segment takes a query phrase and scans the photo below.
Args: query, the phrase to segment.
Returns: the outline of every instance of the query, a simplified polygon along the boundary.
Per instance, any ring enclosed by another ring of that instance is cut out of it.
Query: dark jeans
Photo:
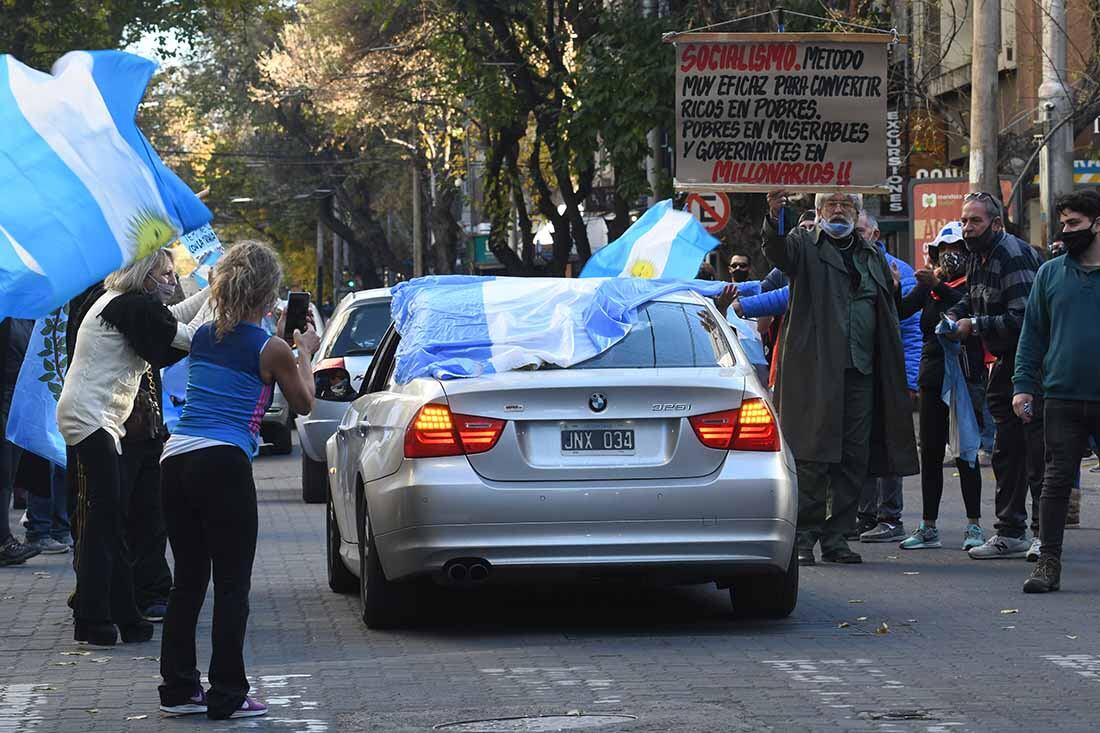
[[[6,543],[11,536],[10,527],[10,510],[12,502],[13,482],[21,450],[0,436],[0,545]],[[4,421],[0,421],[0,430],[5,428]]]
[[[33,492],[29,492],[27,517],[28,521],[26,536],[28,543],[50,537],[60,542],[67,542],[71,539],[67,495],[65,469],[51,464],[45,473],[48,478],[49,488],[49,496],[40,496]]]
[[[939,391],[922,390],[920,395],[919,414],[922,500],[923,506],[923,519],[936,522],[943,492],[943,463],[950,424],[950,408],[943,402]],[[955,462],[959,473],[964,504],[967,517],[980,518],[981,474],[979,465],[971,466],[958,457]],[[971,398],[975,397],[975,390],[971,390]]]
[[[843,410],[844,430],[841,461],[837,463],[796,460],[799,499],[797,537],[799,548],[811,548],[820,540],[823,553],[831,553],[848,548],[844,535],[854,526],[858,501],[868,470],[873,401],[873,381],[871,376],[862,374],[852,368],[844,372],[844,403],[834,408]]]
[[[75,559],[77,586],[73,607],[76,619],[88,622],[112,622],[119,625],[133,624],[141,619],[134,600],[133,580],[127,554],[121,503],[121,458],[116,451],[114,438],[102,428],[74,446],[79,459],[76,484],[78,492],[77,519],[74,524],[78,525],[77,554]]]
[[[858,519],[867,522],[885,522],[897,525],[901,520],[903,509],[903,481],[901,476],[894,475],[881,477],[868,477],[863,483],[858,510]]]
[[[123,440],[123,481],[122,512],[133,577],[135,598],[139,608],[145,609],[154,604],[167,602],[172,584],[172,575],[166,558],[167,534],[161,497],[160,459],[163,444],[159,439]]]
[[[1046,400],[1044,415],[1046,438],[1046,463],[1041,501],[1041,555],[1061,557],[1062,546],[1070,492],[1076,484],[1082,456],[1091,439],[1100,441],[1100,402],[1070,401],[1050,398]]]
[[[214,591],[212,654],[209,669],[208,717],[225,719],[242,704],[250,687],[245,671],[243,648],[248,616],[251,572],[256,548],[258,525],[255,487],[249,458],[236,446],[216,446],[166,458],[163,464],[162,485],[169,540],[175,561],[175,579],[164,624],[161,654],[161,672],[164,682],[159,688],[162,705],[181,705],[201,688],[196,658],[196,625],[213,569]]]
[[[1042,489],[1043,473],[1045,463],[1043,432],[1043,401],[1040,395],[1035,397],[1034,410],[1035,419],[1025,425],[1014,413],[1012,407],[1013,389],[1012,376],[1015,360],[1015,353],[997,359],[991,370],[987,394],[988,405],[996,425],[996,434],[992,459],[992,466],[996,481],[995,507],[998,520],[995,527],[999,535],[1016,538],[1025,538],[1028,526],[1027,499],[1029,488],[1034,502],[1038,500]]]

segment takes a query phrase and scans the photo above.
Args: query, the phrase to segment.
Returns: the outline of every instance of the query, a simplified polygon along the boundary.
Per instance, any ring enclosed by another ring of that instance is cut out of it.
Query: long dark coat
[[[783,432],[797,460],[837,463],[841,462],[843,427],[844,374],[848,360],[848,332],[850,277],[841,254],[819,228],[809,232],[798,228],[781,237],[766,219],[763,230],[764,252],[770,262],[790,278],[790,300],[781,343],[775,393],[775,400]],[[874,376],[874,405],[870,460],[870,475],[915,475],[919,470],[893,279],[887,261],[878,247],[854,235],[855,256],[865,263],[877,286]]]

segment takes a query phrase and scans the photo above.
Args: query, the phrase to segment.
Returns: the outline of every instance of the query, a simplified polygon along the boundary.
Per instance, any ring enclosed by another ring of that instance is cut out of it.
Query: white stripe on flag
[[[11,91],[25,119],[59,157],[94,198],[119,246],[123,263],[134,255],[134,245],[130,236],[131,218],[144,208],[170,222],[151,170],[120,135],[92,76],[93,56],[82,52],[74,52],[67,55],[53,67],[53,77],[27,68],[8,56],[8,67]]]
[[[619,276],[631,277],[634,265],[640,261],[652,264],[652,273],[650,277],[657,278],[661,277],[668,259],[674,239],[692,217],[689,213],[669,209],[651,228],[637,239]]]
[[[4,235],[13,248],[15,252],[26,267],[38,275],[45,276],[45,272],[37,261],[10,233],[7,229],[0,225],[0,234]]]

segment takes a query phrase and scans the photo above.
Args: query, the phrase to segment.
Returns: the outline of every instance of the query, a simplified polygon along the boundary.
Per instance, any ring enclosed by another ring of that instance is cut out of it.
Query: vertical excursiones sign
[[[881,34],[773,34],[689,33],[672,37],[676,50],[676,188],[689,190],[762,191],[783,188],[794,191],[861,190],[877,193],[886,190],[887,148],[887,45],[894,37]]]

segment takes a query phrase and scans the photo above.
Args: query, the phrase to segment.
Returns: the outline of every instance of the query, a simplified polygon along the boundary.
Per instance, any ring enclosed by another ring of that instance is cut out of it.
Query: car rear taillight
[[[708,447],[718,449],[729,449],[736,428],[739,410],[731,410],[689,417],[689,420],[700,442]]]
[[[774,416],[763,399],[751,398],[743,401],[739,409],[724,411],[689,417],[689,421],[701,443],[708,447],[719,449],[749,451],[780,451],[780,442],[778,429]]]
[[[349,402],[354,400],[356,396],[356,391],[353,386],[343,358],[331,358],[322,360],[314,366],[315,394],[317,399],[340,402]]]
[[[405,438],[404,451],[406,458],[420,458],[465,455],[483,453],[493,448],[503,432],[505,424],[503,420],[452,413],[447,405],[427,404],[419,410],[407,429]]]

